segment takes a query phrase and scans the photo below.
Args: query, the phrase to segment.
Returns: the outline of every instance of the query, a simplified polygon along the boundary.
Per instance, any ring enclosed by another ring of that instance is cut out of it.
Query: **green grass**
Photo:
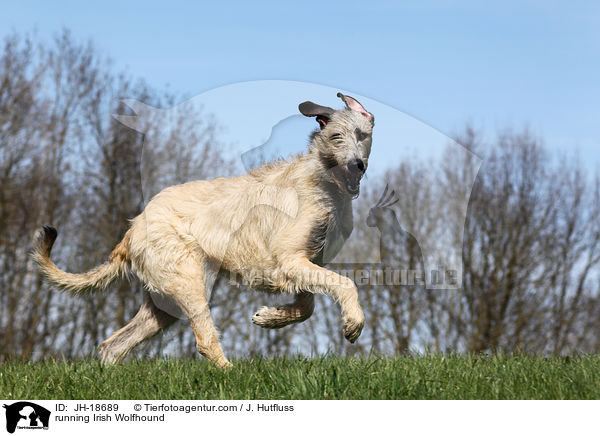
[[[102,368],[97,361],[20,363],[9,362],[0,365],[0,399],[13,399],[600,399],[600,355],[587,356],[546,358],[533,356],[466,356],[426,355],[416,357],[348,359],[334,357],[282,359],[258,359],[233,361],[234,368],[227,371],[216,369],[203,360],[134,360],[118,366]]]

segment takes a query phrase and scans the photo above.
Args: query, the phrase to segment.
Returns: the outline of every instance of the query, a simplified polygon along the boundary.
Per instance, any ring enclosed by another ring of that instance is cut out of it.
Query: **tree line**
[[[456,141],[484,159],[478,173],[472,161],[447,157],[434,172],[430,163],[418,159],[402,162],[369,185],[356,202],[354,242],[369,231],[379,231],[381,260],[376,269],[423,271],[423,242],[417,235],[431,235],[452,222],[460,224],[450,236],[461,243],[462,287],[454,290],[432,290],[421,280],[414,283],[358,284],[367,323],[359,342],[350,346],[343,341],[338,308],[325,298],[318,298],[314,316],[305,323],[279,330],[267,331],[252,325],[250,318],[256,308],[290,299],[246,291],[219,279],[211,297],[212,311],[228,355],[319,353],[331,351],[341,354],[371,353],[400,354],[423,350],[469,352],[521,352],[562,354],[600,351],[599,267],[600,257],[600,178],[571,156],[554,157],[532,133],[505,131],[489,142],[468,126]],[[60,233],[53,256],[58,265],[73,272],[86,270],[102,262],[126,232],[129,220],[144,210],[142,171],[161,186],[236,172],[235,163],[221,151],[216,119],[196,107],[183,105],[170,120],[152,119],[137,132],[112,119],[111,114],[130,111],[119,98],[132,98],[156,107],[174,107],[181,97],[120,72],[89,42],[82,42],[65,30],[46,42],[16,32],[4,39],[0,54],[0,359],[39,359],[53,356],[71,358],[91,355],[102,341],[132,318],[144,298],[142,286],[134,279],[113,285],[108,292],[74,298],[52,290],[45,284],[28,256],[36,230],[45,224],[56,224]],[[136,355],[196,355],[195,340],[187,323],[183,321],[140,347]],[[464,222],[457,188],[477,172]],[[397,203],[377,206],[386,185],[395,187]],[[332,269],[361,269],[364,265],[333,265]],[[360,243],[350,242],[344,250],[362,250]],[[400,225],[409,223],[413,235]],[[152,137],[152,148],[142,147]]]

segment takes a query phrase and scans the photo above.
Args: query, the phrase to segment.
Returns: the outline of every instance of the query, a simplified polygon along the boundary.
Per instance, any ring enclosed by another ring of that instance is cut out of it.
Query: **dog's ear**
[[[310,117],[314,116],[319,124],[321,129],[323,129],[329,121],[331,114],[336,111],[332,108],[319,105],[309,101],[307,101],[300,104],[298,108],[301,113],[305,116]]]
[[[343,100],[346,105],[348,109],[359,112],[364,116],[372,123],[374,123],[374,116],[363,107],[357,100],[352,97],[348,96],[338,92],[337,96]]]

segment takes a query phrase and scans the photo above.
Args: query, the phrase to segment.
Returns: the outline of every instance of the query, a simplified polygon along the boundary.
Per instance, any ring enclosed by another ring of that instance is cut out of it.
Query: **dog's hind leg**
[[[175,301],[189,320],[195,335],[197,344],[197,350],[218,367],[232,367],[231,363],[226,359],[218,339],[218,335],[211,317],[206,294],[206,274],[203,259],[192,255],[169,268],[169,276],[163,289],[164,293]]]
[[[99,349],[101,357],[102,365],[118,363],[137,345],[143,341],[152,337],[162,330],[172,325],[178,319],[156,307],[149,296],[147,294],[143,303],[138,312],[128,324],[116,332],[109,338],[102,343]]]
[[[281,328],[290,324],[302,322],[309,318],[312,314],[314,310],[314,294],[305,292],[300,292],[296,294],[294,302],[292,303],[276,307],[271,307],[263,306],[252,316],[252,322],[264,328],[269,328],[274,329]]]

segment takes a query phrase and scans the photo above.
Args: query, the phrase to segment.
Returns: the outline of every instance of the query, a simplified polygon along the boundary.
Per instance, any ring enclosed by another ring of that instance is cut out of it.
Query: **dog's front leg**
[[[344,325],[344,337],[353,344],[360,335],[364,324],[364,314],[359,302],[357,288],[355,284],[349,278],[345,277],[314,264],[304,257],[295,256],[286,259],[282,263],[281,268],[287,279],[292,281],[297,288],[306,292],[327,294],[331,296],[340,304],[341,308]]]

